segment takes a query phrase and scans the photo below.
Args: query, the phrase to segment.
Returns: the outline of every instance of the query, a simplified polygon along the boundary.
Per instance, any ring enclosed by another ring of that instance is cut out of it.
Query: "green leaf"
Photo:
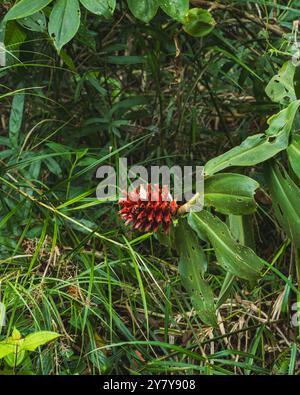
[[[261,268],[263,267],[262,260],[255,254],[253,250],[238,243],[232,236],[227,226],[218,218],[214,216],[204,209],[203,211],[196,213],[190,212],[188,220],[190,225],[198,234],[201,239],[203,233],[206,234],[214,249],[218,262],[229,272],[241,278],[252,280],[259,278]]]
[[[294,87],[294,83],[293,78],[294,80],[295,67],[290,60],[282,66],[277,75],[272,78],[268,84],[265,90],[266,93],[273,102],[283,103],[282,104],[296,100],[296,97]]]
[[[8,12],[5,16],[5,21],[23,18],[34,14],[44,8],[54,0],[21,0],[21,1],[14,5]]]
[[[50,157],[49,157],[45,159],[45,164],[50,172],[54,174],[58,177],[60,177],[62,176],[62,172],[61,168],[59,164],[54,158]]]
[[[194,231],[191,230],[189,226],[186,225],[185,221],[180,220],[178,225],[175,229],[175,233],[176,247],[181,257],[183,257],[190,260],[190,265],[197,267],[197,268],[202,277],[207,269],[207,263],[206,256],[204,252],[199,243],[198,238]]]
[[[94,14],[103,16],[107,18],[109,18],[113,15],[116,5],[116,0],[80,0],[80,1],[85,8]]]
[[[197,37],[202,37],[210,33],[213,29],[216,23],[210,12],[207,10],[199,8],[190,9],[184,18],[183,23],[183,27],[184,31],[192,36]]]
[[[300,135],[298,134],[292,134],[292,139],[290,144],[287,148],[288,159],[291,166],[293,170],[299,179],[300,179]]]
[[[255,248],[255,243],[254,239],[252,215],[245,215],[241,216],[237,215],[229,215],[228,218],[230,232],[236,241],[253,249]],[[226,300],[230,292],[235,281],[235,277],[231,272],[227,272],[220,291],[218,297],[216,304],[217,307],[221,306]]]
[[[79,28],[80,24],[80,9],[79,5],[78,0],[57,0],[54,6],[50,15],[48,28],[49,34],[53,40],[56,48],[59,52],[63,46],[69,42],[75,35]]]
[[[46,18],[43,12],[39,10],[39,12],[24,18],[18,20],[18,23],[22,25],[25,28],[32,31],[37,32],[45,32],[46,30]]]
[[[45,344],[59,337],[61,335],[59,334],[54,332],[48,331],[40,331],[28,335],[26,336],[22,345],[22,350],[34,351],[35,350],[40,346]]]
[[[12,333],[12,335],[0,342],[0,358],[2,358],[6,357],[12,353],[16,353],[20,351],[22,346],[23,340],[19,331],[14,326]]]
[[[240,243],[244,245],[248,246],[254,250],[255,250],[255,241],[253,225],[253,215],[229,215],[228,219],[229,225],[230,230],[233,237]]]
[[[256,203],[254,199],[254,194],[259,185],[255,180],[243,175],[231,173],[221,173],[208,178],[205,182],[205,192],[204,197],[205,201],[205,205],[215,207],[220,212],[226,214],[230,214],[243,215],[253,213],[256,209]]]
[[[297,99],[300,99],[300,66],[297,66],[295,69],[293,82],[295,94]]]
[[[216,307],[219,308],[226,300],[231,290],[235,280],[235,276],[232,273],[228,272],[227,272],[225,277],[220,291],[218,297],[216,304]]]
[[[20,365],[23,361],[25,356],[25,351],[23,350],[18,351],[17,347],[15,351],[15,352],[9,354],[4,357],[5,362],[7,363],[9,367],[16,367]]]
[[[4,43],[0,41],[0,67],[2,67],[6,66],[6,50],[5,45]]]
[[[90,361],[94,366],[96,368],[100,370],[102,374],[104,374],[109,370],[109,366],[108,359],[104,352],[101,350],[97,349],[90,352],[88,353],[88,357]]]
[[[235,147],[221,155],[208,161],[205,167],[205,174],[210,175],[232,166],[252,166],[265,161],[271,158],[281,151],[287,148],[289,140],[289,136],[293,125],[294,119],[300,104],[300,100],[293,102],[285,109],[269,118],[268,122],[269,127],[265,134],[257,134],[249,137],[239,146]]]
[[[5,35],[5,39],[4,46],[6,47],[5,56],[5,61],[6,65],[10,65],[15,64],[20,62],[19,60],[20,52],[19,52],[21,45],[25,42],[26,38],[26,33],[15,21],[11,21],[6,24]]]
[[[274,164],[269,164],[266,168],[266,176],[272,198],[275,214],[280,224],[289,238],[300,248],[300,207],[299,203],[300,199],[300,190],[284,169],[280,170],[278,166]]]
[[[24,92],[20,89],[24,86],[22,82],[18,87],[21,91],[20,92],[15,94],[13,98],[10,116],[9,123],[9,135],[10,141],[12,146],[15,147],[18,145],[20,129],[22,124],[24,108],[25,98]]]
[[[210,287],[202,277],[207,267],[207,263],[205,254],[200,245],[196,235],[187,225],[184,220],[179,222],[178,226],[176,228],[176,245],[180,255],[179,264],[179,272],[182,283],[191,298],[192,304],[205,324],[215,327],[217,324],[216,319],[213,293]]]
[[[13,331],[11,337],[12,340],[16,341],[21,340],[21,334],[17,328],[15,327],[14,326]]]
[[[173,18],[174,19],[183,22],[185,15],[188,13],[189,9],[189,0],[160,0],[160,6],[166,14]]]
[[[127,0],[128,2],[128,6],[133,15],[138,19],[142,20],[142,21],[147,23],[148,22],[156,15],[159,5],[159,0]]]
[[[14,352],[15,350],[15,345],[11,344],[8,344],[4,342],[1,342],[0,345],[0,358],[3,358],[8,355]]]

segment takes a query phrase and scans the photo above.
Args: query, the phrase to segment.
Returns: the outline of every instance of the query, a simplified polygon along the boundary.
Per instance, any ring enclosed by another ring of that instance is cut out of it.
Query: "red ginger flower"
[[[122,207],[119,212],[126,225],[132,224],[134,229],[138,229],[145,232],[151,231],[156,232],[161,224],[165,232],[168,230],[172,222],[172,217],[176,214],[178,207],[177,203],[173,199],[165,185],[162,189],[155,183],[153,191],[149,183],[146,188],[142,185],[136,188],[133,192],[125,193],[126,199],[120,199],[118,204]]]

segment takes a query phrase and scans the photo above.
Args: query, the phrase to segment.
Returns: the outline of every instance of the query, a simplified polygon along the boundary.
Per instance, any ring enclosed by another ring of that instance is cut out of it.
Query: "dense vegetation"
[[[174,372],[185,374],[299,374],[299,329],[297,323],[300,297],[300,151],[299,116],[298,21],[300,14],[300,0],[255,1],[155,0],[0,0],[0,149],[0,299],[6,310],[6,325],[0,328],[0,368],[3,374],[165,374]],[[96,199],[97,168],[104,164],[118,167],[119,157],[128,157],[129,164],[152,165],[205,165],[205,209],[199,213],[184,214],[175,220],[170,232],[137,232],[120,219],[118,203]]]

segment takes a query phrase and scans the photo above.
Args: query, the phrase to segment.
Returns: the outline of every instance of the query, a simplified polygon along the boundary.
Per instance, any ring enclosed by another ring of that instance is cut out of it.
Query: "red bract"
[[[151,231],[156,232],[161,225],[164,231],[168,231],[169,228],[172,222],[172,217],[176,214],[178,207],[176,201],[172,200],[172,197],[169,192],[167,187],[160,188],[157,184],[152,188],[149,183],[146,187],[142,185],[138,187],[132,192],[125,194],[126,199],[120,199],[119,202],[121,209],[119,212],[126,225],[131,224],[134,229],[138,229],[145,232]]]

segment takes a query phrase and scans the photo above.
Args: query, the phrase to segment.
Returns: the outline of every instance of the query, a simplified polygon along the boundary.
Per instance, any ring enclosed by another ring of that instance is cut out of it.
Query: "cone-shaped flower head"
[[[134,229],[138,229],[145,232],[151,231],[156,232],[161,225],[164,231],[168,231],[169,228],[172,222],[172,217],[176,214],[178,207],[177,203],[172,199],[167,186],[160,188],[156,183],[152,188],[150,184],[146,185],[147,186],[141,185],[132,192],[125,193],[125,198],[119,200],[119,204],[122,208],[119,212],[126,225],[131,224]]]

